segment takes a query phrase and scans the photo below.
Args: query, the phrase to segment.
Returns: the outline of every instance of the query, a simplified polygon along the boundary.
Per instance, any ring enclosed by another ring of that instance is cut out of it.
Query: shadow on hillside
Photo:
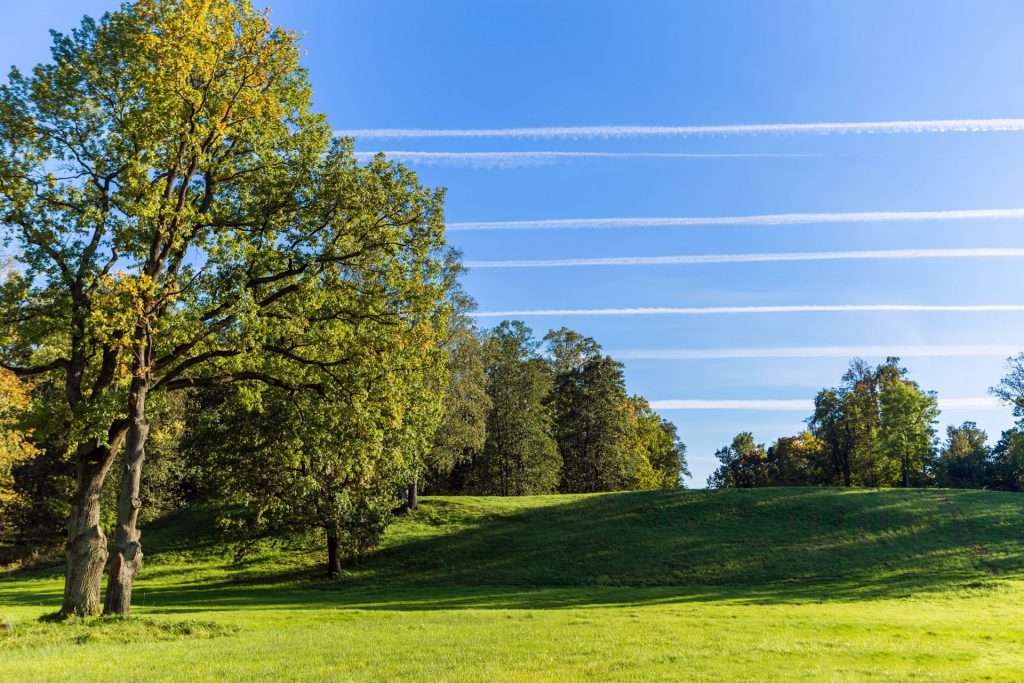
[[[564,503],[492,515],[462,530],[388,544],[343,581],[327,582],[311,578],[311,572],[272,573],[238,580],[176,582],[168,573],[152,586],[142,577],[136,590],[136,604],[167,612],[244,608],[345,608],[403,610],[446,609],[530,609],[718,601],[765,603],[864,600],[909,596],[924,592],[981,588],[1024,571],[1024,544],[1019,527],[1024,515],[1024,497],[977,492],[775,489],[726,492],[678,491],[643,492],[570,498]],[[458,503],[427,499],[421,519],[426,521]],[[41,594],[27,590],[18,601],[39,602]]]

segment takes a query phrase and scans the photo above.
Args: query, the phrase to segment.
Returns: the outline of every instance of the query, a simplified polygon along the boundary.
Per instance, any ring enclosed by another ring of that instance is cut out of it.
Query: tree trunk
[[[145,414],[145,404],[148,388],[146,379],[137,375],[132,380],[129,403],[129,423],[125,446],[123,476],[117,504],[117,524],[109,573],[104,614],[128,615],[130,609],[133,584],[142,562],[143,554],[140,539],[141,533],[136,526],[141,505],[140,492],[141,471],[145,457],[145,446],[149,431],[149,424]]]
[[[327,578],[334,578],[340,575],[341,571],[341,564],[339,550],[339,542],[338,535],[336,530],[328,530],[327,535],[328,563],[327,561]]]
[[[903,488],[910,488],[910,465],[908,457],[903,457]]]
[[[408,486],[407,495],[407,501],[406,506],[409,511],[418,509],[418,476],[414,474],[413,482]]]
[[[80,446],[78,451],[77,484],[68,521],[68,538],[65,548],[65,583],[63,601],[60,614],[66,616],[92,616],[100,614],[100,593],[103,570],[108,556],[107,539],[100,525],[100,494],[111,459],[111,448],[93,443]]]

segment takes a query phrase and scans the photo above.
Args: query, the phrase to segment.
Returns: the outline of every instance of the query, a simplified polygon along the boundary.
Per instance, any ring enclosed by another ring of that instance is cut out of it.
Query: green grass
[[[61,579],[53,568],[0,578],[0,680],[109,680],[130,671],[135,679],[154,680],[533,680],[1023,680],[1024,669],[1024,495],[980,491],[765,489],[727,492],[658,492],[518,498],[425,498],[421,510],[393,525],[382,545],[365,564],[332,583],[319,578],[320,547],[266,543],[239,565],[212,541],[207,521],[194,511],[146,533],[147,561],[136,588],[134,618],[54,624],[37,621],[60,603]]]

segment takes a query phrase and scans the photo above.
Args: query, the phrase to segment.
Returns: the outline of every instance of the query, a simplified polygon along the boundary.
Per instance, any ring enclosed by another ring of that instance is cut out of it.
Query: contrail
[[[904,357],[1009,357],[1019,353],[1024,346],[994,345],[893,345],[782,347],[741,348],[700,348],[609,350],[609,355],[621,360],[697,360],[720,359],[801,358],[837,358],[897,356]]]
[[[962,305],[875,304],[860,304],[856,305],[801,305],[755,306],[693,307],[645,307],[623,308],[559,309],[547,309],[492,311],[477,311],[473,315],[479,318],[509,318],[525,316],[623,316],[646,315],[709,315],[732,314],[768,314],[834,312],[1024,312],[1024,304]]]
[[[369,160],[378,153],[396,161],[482,168],[508,168],[545,165],[580,160],[605,159],[721,159],[744,158],[803,158],[824,156],[820,154],[790,153],[705,153],[661,152],[588,152],[542,151],[478,152],[381,151],[377,152],[356,152],[355,156],[361,160]]]
[[[362,138],[610,138],[719,136],[776,134],[781,135],[907,134],[986,132],[1024,132],[1024,118],[990,118],[985,119],[954,119],[898,121],[753,124],[702,125],[686,126],[647,126],[621,125],[471,129],[417,129],[389,128],[336,130],[337,136]]]
[[[813,400],[808,399],[722,400],[688,399],[690,400],[659,400],[650,402],[652,409],[659,410],[742,410],[811,412],[814,408]],[[970,397],[966,398],[939,398],[938,403],[940,408],[945,410],[966,409],[1005,409],[1004,405],[996,398],[984,397]]]
[[[586,229],[718,226],[724,225],[737,226],[764,226],[857,223],[946,221],[992,219],[1024,219],[1024,208],[1006,209],[985,209],[918,211],[888,211],[821,213],[793,213],[738,216],[583,218],[528,220],[450,222],[447,226],[448,231]]]
[[[533,260],[483,261],[469,261],[464,264],[471,268],[524,268],[610,266],[691,265],[807,261],[850,260],[896,260],[942,258],[975,258],[1024,257],[1024,248],[967,248],[963,249],[916,249],[816,252],[795,252],[635,257],[611,257]]]

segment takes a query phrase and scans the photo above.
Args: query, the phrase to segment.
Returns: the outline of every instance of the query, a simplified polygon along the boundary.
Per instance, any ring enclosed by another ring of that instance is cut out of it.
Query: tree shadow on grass
[[[143,574],[136,589],[136,605],[155,611],[179,612],[231,609],[311,609],[334,608],[394,610],[465,609],[545,609],[610,605],[629,606],[715,601],[753,604],[886,599],[925,593],[991,587],[1003,579],[1024,577],[1024,541],[1019,531],[1024,517],[1024,496],[979,491],[766,489],[745,492],[661,491],[569,497],[547,506],[516,508],[482,518],[459,518],[456,528],[445,533],[397,535],[341,581],[321,581],[312,570],[247,572],[244,577],[189,577],[187,567],[167,567],[165,573]],[[445,525],[463,504],[450,499],[426,499],[417,522]],[[36,590],[1,591],[0,598],[39,602],[43,595]]]

